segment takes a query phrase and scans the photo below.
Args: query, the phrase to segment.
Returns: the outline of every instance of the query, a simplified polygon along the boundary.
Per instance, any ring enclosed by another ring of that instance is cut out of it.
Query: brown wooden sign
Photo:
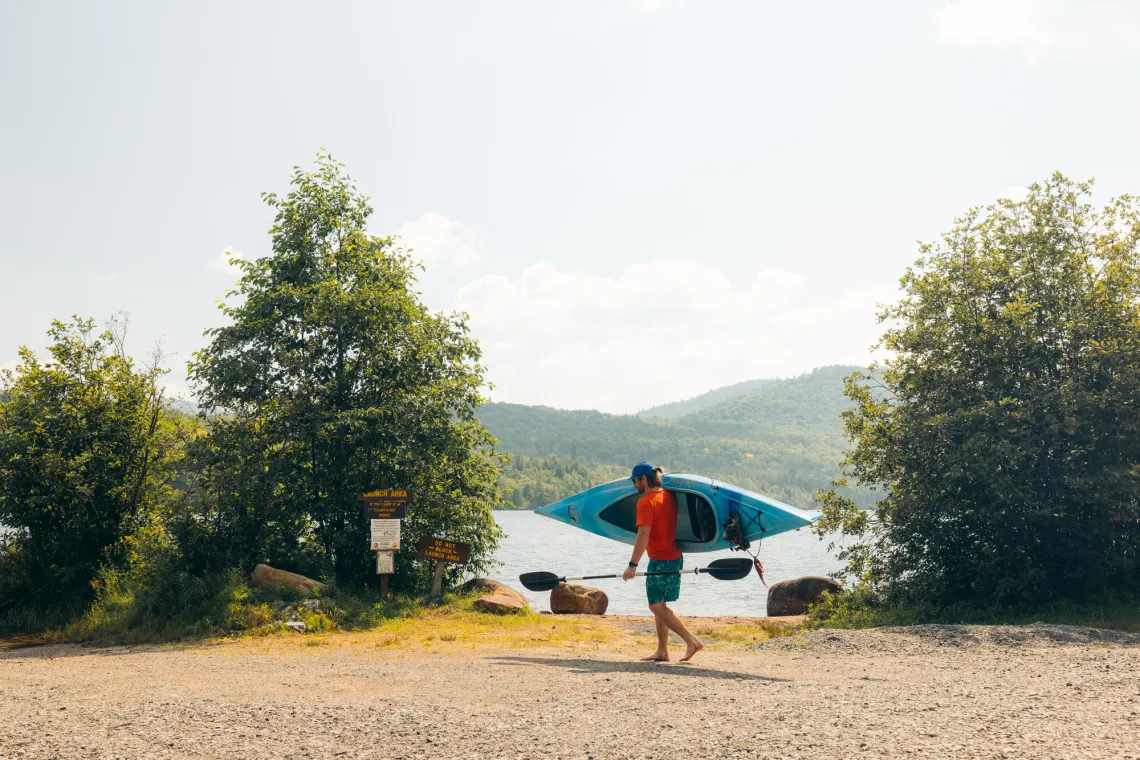
[[[365,503],[362,509],[364,519],[403,519],[406,515],[406,505],[412,501],[411,493],[406,489],[378,489],[358,496],[357,500]]]
[[[463,565],[467,564],[470,554],[470,548],[468,544],[431,537],[422,537],[417,544],[417,557],[432,559]]]

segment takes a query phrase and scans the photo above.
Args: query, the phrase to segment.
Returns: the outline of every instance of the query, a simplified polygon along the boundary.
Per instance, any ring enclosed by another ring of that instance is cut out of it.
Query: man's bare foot
[[[669,657],[668,652],[655,652],[653,655],[641,658],[641,661],[662,662],[669,662]]]
[[[687,645],[686,653],[680,660],[680,662],[687,662],[698,652],[704,648],[704,644],[698,640],[694,640],[694,643]]]

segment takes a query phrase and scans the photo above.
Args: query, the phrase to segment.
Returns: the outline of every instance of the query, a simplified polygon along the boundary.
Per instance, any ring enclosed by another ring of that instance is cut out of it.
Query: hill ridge
[[[677,419],[610,414],[594,410],[568,410],[508,403],[488,404],[478,415],[513,461],[503,469],[502,483],[513,491],[509,497],[518,508],[538,507],[602,482],[624,476],[635,461],[649,460],[671,471],[684,470],[728,481],[799,507],[812,508],[814,491],[827,487],[838,475],[845,445],[841,414],[851,404],[842,393],[843,378],[859,367],[832,364],[792,378],[772,380],[758,389],[731,397]],[[858,503],[869,505],[873,496],[868,492],[852,492]]]

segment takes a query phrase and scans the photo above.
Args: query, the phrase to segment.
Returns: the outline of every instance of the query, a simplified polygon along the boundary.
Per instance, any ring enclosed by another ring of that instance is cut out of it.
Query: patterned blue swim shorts
[[[678,600],[679,596],[681,578],[679,574],[652,576],[646,576],[646,591],[648,603],[652,605],[662,602],[673,602]],[[648,572],[679,571],[683,568],[683,557],[675,560],[650,560],[647,570]]]

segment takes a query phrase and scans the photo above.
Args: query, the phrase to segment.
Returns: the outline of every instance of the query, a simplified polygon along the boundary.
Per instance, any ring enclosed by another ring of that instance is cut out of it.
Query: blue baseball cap
[[[632,472],[631,479],[635,479],[641,476],[652,474],[655,469],[652,463],[643,461],[634,466]]]

